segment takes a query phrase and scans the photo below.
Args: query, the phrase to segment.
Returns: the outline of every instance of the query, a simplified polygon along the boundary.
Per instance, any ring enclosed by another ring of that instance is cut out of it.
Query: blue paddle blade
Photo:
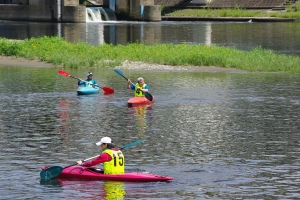
[[[123,146],[124,147],[119,148],[122,149],[127,148],[138,144],[147,140],[139,140],[134,142],[133,142]]]
[[[146,98],[150,101],[152,101],[153,100],[153,96],[149,93],[148,92],[144,92]]]
[[[53,166],[51,167],[41,171],[40,174],[40,178],[43,180],[48,180],[58,176],[63,170],[63,168],[59,166]]]
[[[124,77],[123,73],[119,70],[118,69],[114,69],[115,73],[116,73],[121,76]]]

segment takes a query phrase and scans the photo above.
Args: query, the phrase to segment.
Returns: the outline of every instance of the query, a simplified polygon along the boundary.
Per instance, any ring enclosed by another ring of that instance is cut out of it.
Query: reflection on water
[[[170,21],[154,22],[128,22],[124,21],[89,23],[47,23],[25,22],[0,21],[0,37],[5,37],[11,39],[24,39],[32,37],[39,37],[44,35],[51,36],[57,36],[62,37],[71,42],[77,42],[79,41],[86,42],[92,45],[97,45],[106,43],[117,44],[121,44],[125,45],[129,43],[142,42],[148,44],[165,43],[183,44],[181,43],[210,45],[211,44],[235,48],[243,50],[248,50],[260,46],[264,48],[288,54],[300,55],[299,45],[300,47],[300,24],[288,22],[280,23],[265,23],[229,22],[174,22]]]
[[[54,179],[54,180],[41,181],[41,185],[48,186],[48,188],[50,188],[60,186],[60,188],[58,191],[67,195],[65,198],[70,199],[79,199],[84,198],[99,199],[112,200],[117,199],[119,200],[124,199],[126,193],[124,185],[124,182],[110,181],[82,181],[58,179]]]
[[[58,106],[57,112],[58,120],[57,120],[59,124],[56,127],[56,132],[61,135],[61,137],[67,140],[68,140],[68,135],[70,127],[69,128],[69,123],[71,119],[70,118],[70,101],[67,97],[66,99],[60,99],[59,98],[58,103],[59,108]]]
[[[97,181],[92,184],[80,182],[67,182],[63,185],[55,183],[40,183],[39,173],[41,165],[68,166],[74,164],[77,160],[91,157],[100,154],[100,149],[95,144],[103,136],[111,136],[118,147],[142,139],[146,141],[123,150],[126,160],[126,171],[145,171],[156,174],[173,176],[174,180],[168,183],[124,183],[124,187],[112,186],[107,188],[125,189],[124,198],[199,199],[211,198],[220,199],[288,199],[299,199],[300,189],[298,182],[300,174],[299,151],[300,76],[281,73],[250,73],[150,72],[144,73],[143,76],[151,86],[155,101],[152,106],[128,107],[126,102],[132,95],[124,86],[124,79],[116,78],[113,69],[96,69],[92,71],[102,85],[110,85],[116,92],[112,95],[107,95],[77,96],[76,92],[77,86],[76,82],[57,75],[57,69],[46,68],[8,67],[0,67],[0,132],[1,136],[0,147],[1,171],[0,182],[1,199],[63,199],[96,198],[107,195],[105,189],[106,182]],[[70,69],[70,73],[77,77],[84,73],[87,69]],[[130,71],[130,76],[137,77],[141,76],[141,71]]]
[[[136,128],[138,135],[136,135],[140,138],[145,138],[146,134],[145,134],[148,127],[147,122],[147,121],[151,120],[151,112],[153,104],[144,104],[142,105],[137,105],[132,107],[128,107],[130,121],[130,125],[135,127],[135,130]]]
[[[47,184],[49,186],[54,186],[58,185],[61,186],[61,192],[68,194],[70,196],[66,196],[67,199],[72,199],[74,198],[79,199],[83,198],[96,199],[106,199],[104,200],[124,199],[126,193],[125,189],[124,184],[123,182],[111,181],[84,181],[66,180],[60,179],[58,180],[54,180],[46,182],[48,183],[43,183],[43,185]]]
[[[115,181],[85,181],[58,179],[53,180],[44,180],[40,182],[40,186],[41,184],[45,190],[51,190],[55,189],[55,192],[62,193],[58,195],[60,196],[64,195],[66,199],[80,199],[84,198],[93,199],[113,200],[132,199],[162,198],[160,193],[161,189],[154,189],[162,183],[145,183],[141,182],[137,183],[133,182],[127,182],[127,183]],[[150,189],[151,192],[146,191]]]

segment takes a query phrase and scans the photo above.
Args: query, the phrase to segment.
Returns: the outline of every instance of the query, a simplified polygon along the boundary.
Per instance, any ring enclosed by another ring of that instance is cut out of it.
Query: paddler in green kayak
[[[81,160],[77,161],[77,164],[86,167],[90,167],[103,163],[104,169],[104,174],[124,174],[125,165],[125,161],[123,153],[117,148],[114,145],[110,137],[103,137],[100,141],[95,144],[98,146],[102,149],[102,152],[98,157],[91,161],[87,161],[85,162]]]
[[[135,90],[134,91],[135,97],[143,97],[145,96],[145,92],[148,92],[149,88],[149,86],[148,85],[144,83],[144,79],[141,77],[140,77],[137,79],[138,81],[135,85],[131,83],[130,79],[128,79],[127,85],[127,89]]]

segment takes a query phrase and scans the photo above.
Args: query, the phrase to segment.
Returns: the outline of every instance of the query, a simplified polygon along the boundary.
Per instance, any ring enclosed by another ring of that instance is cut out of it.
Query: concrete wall
[[[130,0],[130,12],[129,14],[130,18],[134,19],[135,20],[141,20],[141,5],[139,0]]]
[[[103,0],[103,4],[101,4],[105,7],[109,7],[109,0]]]
[[[117,19],[122,20],[127,20],[129,18],[129,14],[130,10],[129,5],[130,5],[128,0],[116,0],[116,10],[115,12]]]
[[[56,5],[56,0],[29,0],[29,5],[42,6],[52,6]]]
[[[143,20],[146,21],[161,21],[161,14],[160,5],[155,5],[151,6],[144,6],[144,11]]]
[[[28,20],[31,21],[56,21],[55,17],[55,7],[51,6],[25,6],[29,8]]]
[[[60,0],[62,1],[62,5],[65,6],[79,6],[79,0]]]
[[[31,21],[66,22],[86,22],[86,6],[79,6],[79,0],[61,0],[61,6],[58,6],[57,2],[60,0],[28,0],[28,5],[8,4],[0,5],[0,20],[16,20]]]
[[[137,20],[144,21],[142,20],[149,21],[161,21],[161,16],[160,5],[154,5],[154,0],[130,0],[126,1],[122,0],[116,0],[116,11],[117,17],[121,13],[127,16],[127,19],[132,20]]]
[[[28,5],[29,4],[29,0],[15,0],[11,2],[13,3],[23,5]]]
[[[142,5],[149,6],[154,5],[154,0],[140,0],[140,5]]]
[[[62,21],[65,22],[81,22],[85,23],[86,21],[86,7],[84,6],[65,6],[63,7],[62,8]]]
[[[28,5],[29,4],[29,2],[28,4],[29,0],[0,0],[0,4],[13,4]]]
[[[23,6],[15,4],[14,5],[10,4],[6,5],[1,5],[0,8],[0,19],[3,20],[28,20],[29,10],[28,6]]]
[[[0,5],[0,20],[13,20],[36,21],[41,21],[64,22],[86,22],[86,7],[79,5],[79,0],[23,0],[28,1],[28,5],[8,4],[4,4]],[[152,21],[161,21],[160,5],[154,5],[154,0],[116,0],[116,14],[119,20],[118,15],[123,14],[127,20]],[[60,6],[57,4],[61,2]]]

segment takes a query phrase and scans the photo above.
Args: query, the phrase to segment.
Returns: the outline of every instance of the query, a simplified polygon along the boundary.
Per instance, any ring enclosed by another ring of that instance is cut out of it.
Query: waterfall
[[[115,15],[114,11],[108,8],[98,7],[86,7],[86,21],[89,22],[96,22],[111,21],[115,21],[117,20]]]

